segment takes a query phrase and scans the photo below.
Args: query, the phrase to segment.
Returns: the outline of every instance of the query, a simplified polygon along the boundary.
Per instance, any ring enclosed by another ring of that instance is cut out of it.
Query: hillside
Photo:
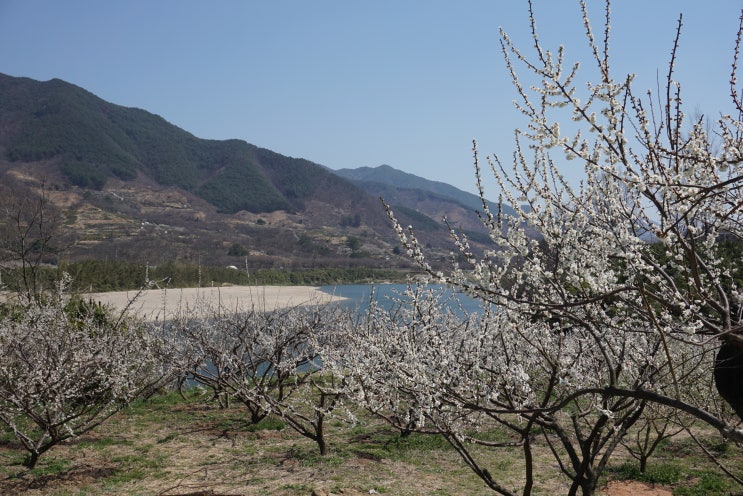
[[[463,191],[447,183],[429,180],[394,168],[386,164],[375,167],[361,167],[353,169],[340,169],[333,172],[343,177],[350,180],[364,189],[371,189],[371,185],[384,186],[386,191],[403,190],[418,190],[428,192],[443,200],[453,201],[474,211],[482,209],[481,199],[477,195]],[[494,204],[489,202],[489,208],[494,209],[498,207]],[[506,214],[512,214],[513,210],[508,210]]]
[[[0,173],[6,202],[34,194],[43,188],[51,206],[58,211],[66,232],[78,241],[61,256],[71,260],[90,258],[159,263],[166,261],[275,268],[299,268],[333,266],[410,266],[395,248],[399,244],[378,198],[382,196],[393,205],[402,222],[418,226],[422,242],[431,248],[435,258],[443,261],[450,248],[448,234],[440,222],[445,215],[466,229],[472,228],[462,220],[475,211],[456,199],[458,190],[449,186],[444,195],[415,188],[393,195],[381,194],[372,181],[348,179],[306,159],[288,157],[240,140],[203,140],[144,110],[114,105],[81,88],[58,79],[42,82],[0,74]]]
[[[54,160],[68,185],[100,191],[110,179],[132,180],[141,174],[164,186],[176,186],[213,204],[220,213],[235,213],[242,210],[258,213],[280,210],[297,211],[319,191],[337,189],[336,193],[348,192],[339,199],[354,197],[354,191],[323,168],[305,160],[289,158],[238,140],[219,141],[199,139],[159,117],[143,110],[123,107],[106,102],[83,89],[57,79],[46,82],[0,75],[0,145],[5,149],[5,158],[14,163],[32,163],[44,160]]]
[[[342,169],[334,171],[338,175],[349,180],[371,195],[384,198],[386,202],[404,207],[437,220],[445,218],[454,226],[476,236],[486,232],[476,212],[483,210],[481,199],[476,195],[461,190],[448,184],[423,178],[394,168],[388,165],[382,165],[377,167],[362,167],[354,169]],[[511,216],[514,212],[510,207],[504,205],[504,213]],[[488,205],[492,212],[497,212],[498,206],[490,201]]]

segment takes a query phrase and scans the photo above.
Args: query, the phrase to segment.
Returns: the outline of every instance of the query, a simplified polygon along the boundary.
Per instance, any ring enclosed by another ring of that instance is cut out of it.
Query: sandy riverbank
[[[213,307],[218,305],[226,309],[234,309],[270,311],[275,309],[299,306],[324,304],[344,299],[322,292],[317,287],[301,286],[225,286],[221,287],[195,288],[182,288],[162,290],[129,291],[93,293],[84,296],[121,310],[131,303],[129,311],[149,320],[157,320],[170,319],[177,311],[185,309],[195,309],[209,305]]]

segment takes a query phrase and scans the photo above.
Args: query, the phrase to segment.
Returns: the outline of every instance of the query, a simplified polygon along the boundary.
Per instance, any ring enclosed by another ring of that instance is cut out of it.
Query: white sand
[[[197,310],[206,306],[214,307],[219,306],[226,310],[233,309],[269,311],[277,309],[297,306],[318,305],[343,300],[344,298],[327,294],[314,287],[300,286],[225,286],[221,287],[169,289],[165,290],[128,291],[95,293],[88,294],[84,296],[113,307],[118,310],[124,310],[129,304],[129,311],[149,320],[167,320],[180,310]]]

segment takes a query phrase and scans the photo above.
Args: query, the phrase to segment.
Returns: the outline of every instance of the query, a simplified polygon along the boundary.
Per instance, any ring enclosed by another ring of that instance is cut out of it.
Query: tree
[[[481,314],[467,315],[436,291],[412,286],[392,312],[373,304],[361,324],[348,333],[344,341],[334,340],[338,348],[333,356],[326,349],[324,361],[346,374],[347,395],[400,429],[443,434],[489,487],[503,494],[512,494],[503,481],[494,480],[473,454],[472,445],[483,445],[492,449],[521,447],[523,468],[526,480],[522,493],[529,494],[541,469],[532,452],[540,440],[551,449],[563,473],[574,483],[571,492],[595,490],[597,480],[625,433],[642,417],[645,407],[643,400],[609,395],[599,392],[574,395],[576,388],[598,388],[613,374],[617,385],[638,388],[652,382],[667,383],[667,372],[657,339],[648,336],[628,342],[627,336],[606,330],[599,334],[576,328],[568,331],[523,314],[509,314],[486,307]],[[647,369],[621,370],[625,363],[641,361],[641,357],[651,357],[658,365],[651,374]],[[506,439],[494,441],[488,435],[494,428],[507,430]],[[674,346],[674,354],[699,354],[695,347]],[[686,379],[693,377],[691,368],[677,371]],[[713,357],[702,354],[708,362]]]
[[[315,442],[322,456],[328,453],[325,435],[325,420],[339,409],[341,397],[335,376],[327,373],[320,358],[321,354],[339,325],[345,322],[342,309],[320,306],[265,311],[260,308],[225,308],[219,305],[211,306],[201,302],[192,308],[184,310],[180,316],[164,327],[163,332],[167,337],[162,355],[167,363],[184,377],[211,388],[217,397],[227,401],[231,398],[244,404],[249,412],[251,422],[256,423],[269,414],[280,416],[292,429]]]
[[[238,243],[233,243],[228,251],[228,255],[233,256],[238,256],[243,257],[249,255],[249,250],[242,245]]]
[[[63,279],[55,292],[33,300],[0,319],[0,421],[9,427],[28,454],[24,464],[32,469],[42,454],[63,441],[95,428],[138,396],[152,390],[161,382],[164,376],[152,352],[151,338],[143,324],[130,318],[117,317],[99,305],[69,298],[66,291],[67,280]]]
[[[680,18],[661,95],[635,93],[632,75],[614,75],[610,61],[610,8],[606,1],[603,39],[596,40],[585,1],[580,4],[587,40],[593,55],[593,69],[567,63],[566,49],[548,50],[540,40],[534,9],[529,1],[529,27],[535,44],[532,56],[523,51],[501,30],[501,49],[518,96],[517,109],[529,121],[525,129],[516,131],[514,160],[510,166],[493,154],[487,162],[503,194],[500,203],[514,207],[514,217],[489,210],[478,151],[473,146],[475,174],[482,203],[481,217],[494,245],[481,256],[475,256],[465,236],[450,230],[460,258],[451,271],[436,271],[430,266],[413,230],[401,228],[390,208],[386,207],[405,249],[431,281],[444,283],[482,302],[484,313],[455,325],[426,299],[414,294],[407,312],[389,318],[378,315],[366,342],[349,337],[361,361],[368,353],[386,365],[356,370],[356,392],[366,402],[387,395],[395,408],[412,406],[424,425],[443,433],[479,477],[499,494],[516,494],[478,463],[467,441],[487,443],[475,433],[489,424],[506,426],[523,449],[524,480],[520,492],[529,495],[536,484],[532,444],[539,440],[547,445],[570,482],[568,494],[594,494],[600,474],[629,429],[644,416],[649,404],[666,407],[712,426],[726,438],[741,441],[743,432],[711,409],[715,396],[705,389],[715,370],[731,366],[724,351],[715,362],[716,347],[743,349],[743,328],[739,312],[743,299],[739,257],[732,265],[725,245],[743,243],[743,176],[742,99],[736,78],[743,23],[737,33],[731,81],[732,115],[721,115],[711,135],[702,117],[689,122],[683,110],[680,84],[673,79],[682,23]],[[584,175],[580,185],[571,184],[560,171],[571,164],[579,164]],[[741,390],[741,386],[717,384],[721,391]]]
[[[43,185],[36,191],[13,182],[9,179],[10,184],[3,188],[0,207],[0,274],[4,276],[2,283],[24,300],[28,301],[37,297],[42,291],[40,277],[40,269],[45,265],[57,263],[59,254],[73,241],[62,232],[62,218],[60,212],[49,204],[46,191]],[[17,192],[23,193],[20,197]]]
[[[361,245],[361,241],[359,238],[352,236],[348,236],[347,235],[345,244],[349,248],[354,252],[355,252],[360,249]]]

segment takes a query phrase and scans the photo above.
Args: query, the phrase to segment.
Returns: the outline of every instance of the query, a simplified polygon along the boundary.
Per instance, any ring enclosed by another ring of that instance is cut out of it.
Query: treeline
[[[252,271],[227,267],[216,267],[171,263],[156,265],[149,265],[118,261],[89,260],[80,262],[64,263],[54,268],[45,268],[38,271],[36,275],[38,281],[42,286],[51,287],[63,271],[72,277],[72,290],[79,292],[98,292],[139,289],[145,286],[148,281],[160,287],[204,287],[228,284],[239,285],[310,285],[314,286],[388,281],[399,282],[407,280],[408,273],[394,270],[363,268],[318,268],[299,271],[291,271],[272,269],[263,269]],[[20,269],[4,273],[4,283],[21,279]]]

